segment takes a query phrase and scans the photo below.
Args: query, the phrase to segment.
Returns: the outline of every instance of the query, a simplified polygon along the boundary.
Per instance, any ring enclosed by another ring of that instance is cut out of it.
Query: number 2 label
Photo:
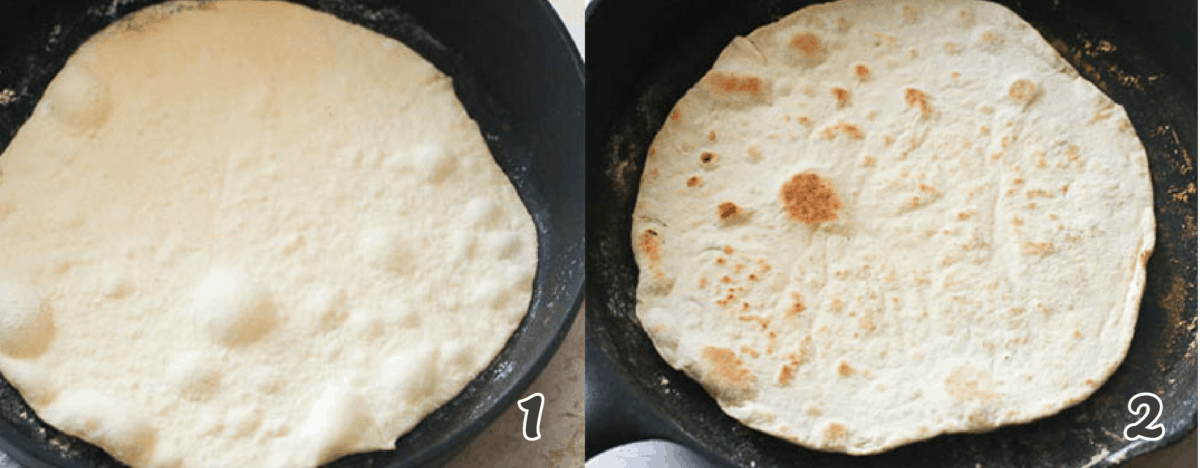
[[[1162,425],[1157,423],[1163,409],[1163,405],[1159,397],[1152,393],[1144,392],[1133,396],[1128,402],[1128,409],[1130,413],[1140,416],[1138,421],[1126,426],[1124,434],[1126,439],[1132,441],[1140,439],[1154,441],[1161,439],[1165,433],[1165,429]],[[1146,413],[1141,412],[1144,406]]]
[[[522,427],[524,438],[528,441],[535,441],[540,439],[540,422],[544,401],[544,396],[540,393],[535,393],[527,397],[518,401],[518,407],[524,412],[524,419]]]

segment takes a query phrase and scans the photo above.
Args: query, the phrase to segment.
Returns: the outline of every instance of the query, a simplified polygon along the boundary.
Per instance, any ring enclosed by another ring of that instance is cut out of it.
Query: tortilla
[[[809,7],[733,40],[669,114],[647,155],[631,232],[638,267],[637,316],[664,360],[700,382],[728,414],[751,427],[812,449],[863,455],[948,433],[984,431],[1051,415],[1090,396],[1124,359],[1133,333],[1154,237],[1153,199],[1145,151],[1123,109],[1078,75],[1031,26],[1000,5],[974,0],[899,3],[882,0],[843,0]]]
[[[307,8],[280,2],[175,2],[142,10],[92,37],[70,58],[0,160],[0,370],[45,422],[96,444],[127,465],[153,467],[313,466],[351,452],[391,449],[396,438],[453,396],[491,362],[525,315],[531,295],[537,248],[533,221],[453,91],[451,80],[401,43]]]

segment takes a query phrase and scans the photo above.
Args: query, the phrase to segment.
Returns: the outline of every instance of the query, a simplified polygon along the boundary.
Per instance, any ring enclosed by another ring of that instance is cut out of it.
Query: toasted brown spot
[[[1052,242],[1025,242],[1021,248],[1021,253],[1027,255],[1035,255],[1044,256],[1054,252],[1054,247]]]
[[[745,322],[753,322],[758,323],[761,329],[766,330],[769,325],[769,320],[765,318],[756,316],[747,316],[739,316],[738,319]],[[748,303],[743,302],[743,310],[748,308]]]
[[[809,118],[805,116],[802,116],[797,118],[798,122],[804,125],[808,125],[810,122]]]
[[[827,140],[833,140],[839,132],[847,135],[855,139],[863,139],[865,135],[858,127],[852,124],[844,123],[839,123],[825,128],[822,132],[822,137]]]
[[[996,400],[1000,397],[994,390],[994,384],[989,375],[982,371],[963,367],[959,367],[944,381],[945,392],[959,400]]]
[[[749,370],[743,367],[743,361],[731,350],[727,348],[707,347],[702,350],[702,357],[709,361],[714,365],[719,376],[725,380],[737,382],[742,381],[752,381],[754,379]]]
[[[982,40],[987,43],[992,43],[998,41],[999,37],[994,31],[989,30],[984,32],[980,35]]]
[[[936,192],[935,188],[929,185],[925,184],[919,184],[919,188],[922,192],[929,193],[934,193]]]
[[[1024,182],[1022,178],[1018,177],[1012,180],[1012,184],[1015,185],[1022,185]]]
[[[784,316],[791,318],[796,317],[802,312],[806,311],[806,306],[800,293],[793,291],[791,293],[792,303]]]
[[[755,146],[749,146],[747,149],[747,154],[750,159],[756,161],[761,157],[761,151]]]
[[[905,100],[908,105],[920,109],[922,116],[927,117],[931,114],[932,109],[928,101],[928,97],[926,93],[920,90],[913,88],[905,88]]]
[[[964,220],[968,219],[976,213],[974,211],[970,211],[968,212],[962,212],[958,213],[957,218],[960,220]]]
[[[864,81],[868,79],[870,73],[869,69],[866,65],[860,64],[855,66],[855,74],[860,80]]]
[[[673,110],[670,116],[671,120],[673,120],[678,121],[681,117],[681,111],[678,109],[674,109],[676,110]]]
[[[876,163],[876,158],[868,155],[869,156],[865,156],[862,165],[865,167],[874,167]]]
[[[819,58],[823,52],[823,47],[820,38],[812,33],[805,32],[794,35],[789,44],[790,46],[800,52],[803,58],[810,60]]]
[[[687,179],[686,184],[689,187],[695,187],[701,184],[701,178],[697,176],[692,176]]]
[[[1023,220],[1020,218],[1014,215],[1011,221],[1011,223],[1015,226],[1019,226],[1023,225]]]
[[[743,354],[751,356],[752,358],[756,358],[760,355],[758,351],[748,346],[742,346],[739,351]]]
[[[904,5],[902,8],[902,16],[905,22],[913,22],[917,20],[917,12],[912,6],[908,5]]]
[[[699,279],[699,286],[702,288],[706,286],[707,282],[707,278],[703,276]]]
[[[703,152],[700,156],[700,160],[702,164],[708,165],[714,163],[718,157],[714,153],[708,152]]]
[[[1144,264],[1146,264],[1151,256],[1152,255],[1152,251],[1146,250],[1147,251],[1143,251],[1140,255],[1141,261]]]
[[[781,368],[779,374],[777,378],[777,382],[782,386],[788,384],[792,377],[792,366],[788,364],[784,364]]]
[[[832,94],[838,102],[838,107],[845,107],[849,102],[850,95],[849,91],[843,88],[835,87],[830,90]]]
[[[728,255],[733,254],[735,251],[733,247],[728,245],[723,248],[723,252]]]
[[[648,229],[643,232],[639,244],[642,251],[650,258],[651,262],[656,262],[660,260],[660,252],[661,242],[656,231],[652,229]]]
[[[854,369],[847,363],[844,361],[839,364],[838,369],[838,374],[843,377],[848,377],[854,374]]]
[[[1020,79],[1013,82],[1010,86],[1008,93],[1010,98],[1022,104],[1027,104],[1033,101],[1036,97],[1039,91],[1038,86],[1031,81],[1024,79]]]
[[[740,263],[736,263],[733,267],[734,272],[737,273],[741,271],[745,266]]]
[[[715,131],[710,130],[708,137],[709,141],[715,141],[716,139],[716,135]]]
[[[721,220],[726,220],[732,217],[737,215],[741,212],[740,208],[735,204],[731,202],[724,202],[719,205],[717,209],[718,215]]]
[[[649,155],[652,156],[656,155],[656,148],[652,147],[651,147],[649,151]]]
[[[720,280],[724,283],[731,283],[732,279],[728,276],[723,276]]]
[[[844,305],[842,301],[838,298],[833,298],[830,303],[830,308],[835,311],[839,311],[843,309]]]
[[[1080,338],[1081,337],[1081,333],[1079,330],[1075,330],[1072,335],[1076,338]]]
[[[961,73],[957,71],[952,71],[950,75],[951,75],[951,78],[956,80],[960,78],[961,77]]]
[[[806,172],[795,175],[781,186],[780,193],[781,201],[786,212],[795,220],[809,224],[813,224],[837,219],[841,203],[829,182],[814,173]]]
[[[718,264],[723,264],[727,261],[724,258],[720,257],[719,257],[714,261]]]
[[[711,90],[721,94],[739,94],[755,96],[760,96],[763,92],[763,81],[758,77],[739,77],[732,74],[714,71],[705,77],[703,81]]]

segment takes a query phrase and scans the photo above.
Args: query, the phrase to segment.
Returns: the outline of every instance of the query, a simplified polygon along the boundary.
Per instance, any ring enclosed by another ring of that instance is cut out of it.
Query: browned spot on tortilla
[[[711,141],[715,141],[716,139],[716,135],[715,131],[710,130],[709,134],[708,135],[708,140]]]
[[[752,281],[756,281],[758,280],[758,276],[756,274],[752,273],[748,275],[748,279]]]
[[[742,346],[739,351],[743,354],[751,356],[752,358],[756,358],[760,355],[758,351],[748,346]]]
[[[744,265],[740,263],[738,263],[733,266],[733,271],[736,273],[740,272],[744,267]]]
[[[830,308],[835,311],[841,311],[844,306],[843,302],[838,298],[833,298],[830,303]]]
[[[908,5],[904,5],[902,8],[902,16],[905,22],[913,22],[917,20],[917,12],[912,6]]]
[[[1012,184],[1015,185],[1022,185],[1024,182],[1022,178],[1018,177],[1012,180]]]
[[[865,156],[862,165],[864,167],[874,167],[876,163],[876,158],[872,156],[868,155],[869,156]]]
[[[728,245],[723,248],[723,252],[728,255],[733,254],[735,251],[733,247]]]
[[[732,279],[728,276],[723,276],[720,280],[724,283],[731,283],[732,281]]]
[[[959,367],[953,371],[944,383],[945,392],[959,400],[998,400],[999,396],[994,390],[994,383],[989,375],[982,371],[963,367]]]
[[[809,32],[804,32],[794,35],[789,44],[792,48],[800,52],[803,59],[812,60],[820,58],[823,52],[823,47],[820,38],[814,34]]]
[[[956,80],[960,78],[961,77],[961,73],[957,71],[953,71],[952,73],[951,71],[951,78]]]
[[[788,384],[792,377],[792,366],[789,364],[782,365],[778,376],[777,381],[779,385],[783,386]]]
[[[809,118],[805,116],[797,117],[797,121],[804,125],[808,125],[810,122]]]
[[[651,147],[649,151],[649,155],[652,156],[656,155],[656,148],[652,147]]]
[[[769,324],[769,320],[765,318],[757,316],[752,316],[745,315],[737,317],[740,321],[749,322],[755,322],[759,324],[761,329],[766,330]],[[748,308],[748,303],[743,303],[746,307],[744,308]]]
[[[838,369],[838,374],[843,377],[848,377],[854,374],[854,369],[847,363],[844,361],[839,364]]]
[[[850,95],[849,91],[843,88],[835,87],[830,90],[832,94],[838,102],[838,107],[845,107],[849,103]]]
[[[845,123],[839,123],[822,129],[822,137],[827,140],[831,140],[835,138],[839,132],[855,139],[863,139],[865,135],[856,125]]]
[[[1015,226],[1019,226],[1023,225],[1023,220],[1020,218],[1014,215],[1011,221],[1011,223]]]
[[[652,177],[656,177],[659,175],[659,171],[658,168],[655,168],[651,169],[651,175]]]
[[[1037,84],[1025,79],[1020,79],[1013,82],[1010,86],[1008,93],[1010,98],[1022,104],[1027,104],[1033,101],[1037,95],[1039,90]]]
[[[784,209],[791,218],[807,224],[813,224],[837,219],[841,202],[828,181],[811,172],[806,172],[795,175],[781,186],[780,196]]]
[[[652,262],[656,262],[660,260],[660,252],[661,242],[656,231],[652,229],[647,229],[642,234],[639,245],[641,249],[649,258]]]
[[[686,184],[689,187],[695,187],[701,184],[701,178],[697,176],[692,176],[687,179]]]
[[[1148,261],[1152,254],[1152,251],[1148,250],[1142,252],[1140,256],[1142,264],[1145,265]]]
[[[719,205],[717,209],[718,215],[721,220],[726,220],[739,214],[741,210],[737,205],[731,202],[724,202]]]
[[[707,282],[707,278],[703,276],[701,276],[701,278],[699,280],[699,286],[702,288],[706,286]]]
[[[966,212],[960,212],[957,216],[958,220],[964,220],[968,219],[975,214],[975,211],[970,211]]]
[[[702,164],[706,165],[710,165],[716,162],[717,156],[716,154],[709,152],[703,152],[700,156],[700,160]]]
[[[1079,330],[1075,330],[1073,333],[1073,337],[1078,338],[1082,337],[1081,336],[1081,332]]]
[[[671,120],[679,121],[677,120],[679,120],[681,116],[681,111],[678,109],[674,109],[676,110],[673,110],[670,116]]]
[[[936,190],[932,186],[925,184],[919,184],[919,187],[920,191],[927,193],[935,193]]]
[[[718,378],[731,383],[750,382],[755,381],[754,377],[747,368],[743,367],[744,363],[733,351],[727,348],[717,347],[705,347],[702,351],[702,357],[710,363]]]
[[[1054,247],[1052,242],[1046,241],[1048,242],[1025,242],[1021,248],[1021,253],[1025,255],[1033,255],[1044,256],[1054,252]]]
[[[806,306],[800,293],[792,290],[791,295],[792,303],[785,315],[790,318],[797,317],[802,312],[806,310]]]
[[[714,261],[718,264],[723,264],[725,263],[725,259],[721,257],[719,257]]]
[[[861,64],[855,65],[855,74],[858,78],[860,80],[864,81],[868,79],[870,72],[868,66]]]
[[[927,117],[931,114],[932,110],[926,93],[920,90],[913,88],[905,88],[905,102],[911,107],[915,107],[921,110],[922,117]]]
[[[717,94],[726,95],[741,95],[760,96],[763,92],[763,81],[757,76],[740,77],[732,74],[713,71],[702,80],[709,89]]]
[[[995,32],[991,30],[986,30],[981,35],[981,40],[987,43],[991,43],[996,42],[999,38]]]

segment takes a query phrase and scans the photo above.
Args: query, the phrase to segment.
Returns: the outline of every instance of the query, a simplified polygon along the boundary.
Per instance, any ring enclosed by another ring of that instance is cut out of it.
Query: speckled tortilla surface
[[[633,217],[632,239],[639,272],[636,315],[665,360],[698,380],[727,413],[751,427],[809,448],[853,454],[876,453],[943,433],[983,431],[1051,415],[1090,396],[1122,362],[1133,333],[1154,237],[1153,201],[1145,151],[1123,109],[1077,74],[1031,26],[1003,6],[981,1],[895,2],[880,0],[845,0],[808,7],[732,41],[700,81],[678,101],[649,149]]]

